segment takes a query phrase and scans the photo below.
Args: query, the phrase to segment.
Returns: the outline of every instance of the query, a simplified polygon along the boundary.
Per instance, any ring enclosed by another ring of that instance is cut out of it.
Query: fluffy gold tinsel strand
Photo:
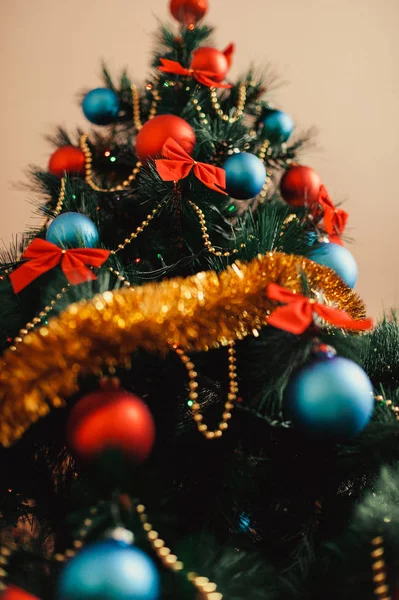
[[[51,320],[48,325],[28,334],[14,351],[6,351],[0,363],[0,443],[8,447],[21,437],[28,427],[55,407],[62,406],[65,398],[78,391],[78,378],[99,372],[101,368],[128,364],[131,353],[140,348],[153,353],[167,354],[172,344],[176,344],[185,351],[207,351],[256,334],[267,323],[267,318],[275,305],[266,297],[266,285],[274,282],[300,292],[304,274],[310,289],[316,293],[321,292],[328,303],[347,311],[354,318],[359,319],[365,317],[365,307],[360,299],[333,271],[302,257],[280,253],[267,253],[247,263],[237,262],[219,274],[212,271],[199,273],[186,279],[178,278],[98,295],[91,300],[70,305],[60,316]]]

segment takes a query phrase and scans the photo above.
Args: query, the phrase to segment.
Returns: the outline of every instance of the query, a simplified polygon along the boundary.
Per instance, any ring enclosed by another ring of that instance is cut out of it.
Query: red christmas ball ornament
[[[176,20],[185,26],[188,27],[195,25],[200,20],[204,17],[208,9],[208,0],[171,0],[170,5],[170,12]]]
[[[21,588],[15,585],[9,585],[0,595],[0,600],[39,600],[37,597],[27,592]]]
[[[225,78],[229,69],[230,53],[229,55],[229,60],[224,53],[212,47],[201,47],[194,51],[191,65],[191,69],[204,71],[208,71],[212,73],[212,79],[219,82],[223,81]]]
[[[310,167],[297,165],[288,169],[283,176],[280,183],[280,191],[282,196],[286,202],[293,206],[302,206],[311,204],[318,201],[319,191],[322,184],[321,180],[318,174]]]
[[[100,389],[81,398],[71,411],[67,426],[67,438],[71,448],[78,458],[88,462],[97,458],[106,450],[118,450],[125,457],[137,464],[143,462],[151,452],[155,437],[155,425],[150,411],[144,402],[138,397],[122,389]]]
[[[183,119],[177,116],[169,114],[161,115],[147,121],[139,132],[136,139],[136,152],[140,161],[144,163],[150,159],[162,155],[162,148],[167,139],[171,138],[180,144],[187,153],[192,154],[196,141],[195,133],[192,127]]]
[[[59,177],[63,177],[65,172],[73,174],[84,175],[85,173],[85,157],[82,151],[78,148],[71,146],[65,146],[56,150],[52,155],[50,159],[48,168],[51,173]]]

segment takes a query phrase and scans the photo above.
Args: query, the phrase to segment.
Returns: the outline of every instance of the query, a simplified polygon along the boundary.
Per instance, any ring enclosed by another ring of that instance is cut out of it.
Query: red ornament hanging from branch
[[[161,58],[161,66],[158,67],[161,72],[179,75],[186,77],[191,77],[198,81],[199,83],[208,87],[214,87],[227,89],[232,87],[230,84],[222,83],[226,76],[231,65],[235,48],[235,44],[230,44],[223,52],[211,47],[203,47],[198,49],[193,53],[193,57],[189,68],[185,68],[179,62]]]
[[[204,17],[208,9],[208,0],[171,0],[170,5],[170,9],[171,13],[176,20],[184,26],[188,28],[192,28],[200,20]]]

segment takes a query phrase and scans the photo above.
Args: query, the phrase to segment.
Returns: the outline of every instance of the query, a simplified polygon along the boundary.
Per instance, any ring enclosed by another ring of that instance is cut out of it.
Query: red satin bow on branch
[[[337,209],[331,199],[324,185],[321,185],[319,192],[318,204],[321,205],[324,211],[324,228],[329,235],[334,237],[334,241],[336,242],[337,237],[343,234],[347,221],[349,216],[347,212],[341,209]]]
[[[202,84],[208,87],[223,88],[231,88],[231,85],[226,83],[221,83],[213,78],[218,74],[212,71],[191,69],[183,67],[179,62],[162,58],[160,60],[161,64],[158,68],[161,72],[174,74],[188,77],[192,77]]]
[[[224,190],[226,186],[226,174],[224,170],[213,165],[197,162],[172,138],[168,138],[163,147],[162,152],[166,159],[159,159],[155,161],[157,170],[162,180],[167,181],[178,181],[187,177],[192,170],[197,178],[208,187],[220,193],[227,195]]]
[[[368,330],[373,327],[372,319],[354,320],[347,312],[321,304],[302,295],[293,292],[276,284],[272,283],[267,286],[267,295],[269,299],[285,304],[287,306],[282,306],[275,309],[268,319],[268,323],[275,327],[297,335],[304,333],[309,326],[313,324],[313,318],[315,314],[336,327],[360,331]]]
[[[89,249],[81,248],[64,250],[53,244],[42,239],[35,239],[29,246],[24,253],[22,258],[30,261],[23,264],[10,274],[10,279],[15,293],[18,293],[38,277],[56,266],[60,264],[63,271],[69,283],[75,285],[88,281],[97,279],[95,275],[87,266],[99,267],[106,261],[110,253],[108,250],[98,249]]]

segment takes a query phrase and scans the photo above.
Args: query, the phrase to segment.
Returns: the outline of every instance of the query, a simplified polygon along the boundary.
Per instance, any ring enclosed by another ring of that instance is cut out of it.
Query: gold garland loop
[[[80,377],[98,373],[104,366],[111,367],[128,365],[131,353],[140,348],[153,353],[167,354],[173,343],[185,351],[204,351],[226,345],[250,335],[257,335],[259,330],[267,324],[267,318],[275,304],[266,297],[266,286],[273,281],[300,293],[303,273],[307,278],[311,290],[323,292],[327,302],[347,311],[356,319],[365,317],[365,307],[360,298],[331,270],[302,257],[275,252],[262,255],[247,263],[237,262],[219,274],[212,271],[199,273],[187,278],[177,278],[101,294],[88,301],[72,304],[59,316],[50,320],[48,325],[29,333],[14,350],[7,350],[0,361],[0,443],[8,447],[19,439],[30,426],[54,407],[63,406],[64,400],[79,390],[78,383]]]

